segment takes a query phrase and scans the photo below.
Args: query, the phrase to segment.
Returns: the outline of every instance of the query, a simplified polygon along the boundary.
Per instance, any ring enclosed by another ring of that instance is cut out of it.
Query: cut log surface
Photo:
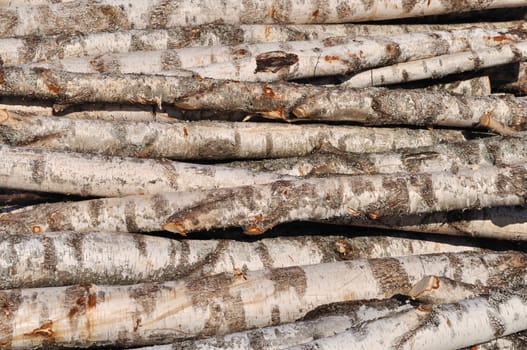
[[[195,279],[182,279],[176,282],[152,283],[124,286],[76,285],[65,287],[0,290],[0,300],[8,312],[0,313],[0,342],[12,348],[25,348],[50,344],[76,346],[112,344],[119,346],[152,345],[161,342],[166,343],[188,337],[217,335],[294,321],[316,307],[328,303],[359,299],[386,298],[408,289],[410,285],[427,275],[439,273],[447,277],[459,279],[463,282],[512,288],[525,283],[525,254],[510,252],[479,255],[472,253],[419,256],[372,260],[360,260],[243,273],[236,272]],[[521,307],[514,298],[514,305]]]

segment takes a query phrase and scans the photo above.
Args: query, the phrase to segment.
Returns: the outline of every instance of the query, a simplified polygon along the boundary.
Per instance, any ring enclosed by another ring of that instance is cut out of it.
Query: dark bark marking
[[[338,4],[336,8],[337,16],[340,20],[341,19],[347,18],[350,14],[351,13],[351,9],[349,5],[346,3],[345,2]]]
[[[412,186],[416,188],[419,193],[421,197],[429,208],[433,208],[437,203],[437,199],[433,190],[433,181],[431,175],[427,174],[416,174],[410,176],[410,182]]]
[[[376,219],[380,216],[384,216],[389,215],[393,216],[407,214],[410,210],[409,203],[410,199],[407,184],[404,178],[394,177],[386,177],[382,179],[382,186],[384,190],[384,194],[383,198],[372,204],[367,207],[367,212],[372,219]]]
[[[2,35],[2,37],[10,37],[14,36],[17,27],[19,22],[17,13],[14,9],[3,7],[5,8],[0,8],[0,32]]]
[[[0,290],[0,347],[10,348],[14,331],[13,327],[13,323],[16,316],[18,310],[23,301],[20,289],[16,289],[12,290]]]
[[[177,52],[170,50],[163,52],[161,58],[162,70],[163,70],[167,71],[181,68],[181,61]]]
[[[392,258],[387,258],[383,259],[373,259],[369,260],[370,267],[380,289],[384,294],[387,299],[397,294],[404,294],[408,292],[411,287],[407,272],[400,264],[399,260]]]
[[[146,257],[147,257],[146,243],[144,237],[144,235],[140,234],[134,234],[132,237],[137,250],[138,250],[141,256]]]
[[[353,179],[352,177],[351,186],[352,190],[355,195],[359,196],[365,193],[371,192],[375,192],[375,187],[373,183],[369,180],[365,179]]]
[[[233,332],[241,330],[246,328],[245,313],[243,306],[243,301],[239,292],[234,295],[231,294],[230,288],[233,283],[233,274],[223,273],[221,274],[194,279],[187,282],[186,286],[190,293],[192,300],[194,306],[205,310],[209,309],[210,316],[206,323],[202,333],[204,335],[217,335],[222,324],[227,323],[229,331]],[[222,300],[223,302],[216,302],[216,300]]]
[[[264,72],[270,72],[275,73],[281,70],[288,70],[290,66],[296,64],[299,60],[298,56],[294,54],[289,53],[282,51],[273,51],[260,54],[256,56],[256,68],[255,73]]]
[[[271,324],[274,326],[279,325],[281,322],[280,313],[280,309],[279,305],[275,305],[272,307],[271,314]]]
[[[487,310],[487,316],[489,320],[489,322],[493,330],[493,335],[497,338],[501,337],[504,333],[506,329],[505,330],[505,325],[503,321],[491,310]]]
[[[76,232],[71,232],[68,237],[67,244],[73,248],[74,250],[75,257],[77,261],[78,264],[82,266],[84,261],[83,248],[82,250],[84,236],[83,234]]]
[[[137,285],[131,288],[129,294],[132,299],[142,308],[142,312],[139,311],[139,314],[143,312],[149,316],[155,309],[156,302],[161,291],[160,283],[142,283],[144,284]]]
[[[271,134],[267,133],[265,137],[266,141],[265,146],[266,144],[266,156],[270,156],[272,154],[273,150],[273,138]]]
[[[401,156],[401,160],[405,168],[408,172],[412,172],[414,173],[419,172],[425,162],[437,159],[441,156],[439,153],[432,151],[421,151],[412,149],[406,150],[408,151],[403,151]]]
[[[74,329],[77,328],[78,323],[80,317],[86,315],[86,311],[90,308],[95,307],[96,302],[96,298],[95,294],[91,292],[92,285],[75,285],[67,288],[64,292],[64,305],[66,309],[69,308],[68,317],[71,324]]]
[[[402,4],[403,6],[404,12],[407,13],[411,12],[414,8],[417,3],[421,1],[419,0],[403,0]]]
[[[514,253],[510,254],[504,254],[499,256],[496,260],[491,262],[494,268],[488,270],[495,272],[487,279],[486,285],[492,286],[517,287],[525,284],[525,277],[527,262],[527,255],[520,253]],[[489,264],[482,258],[482,264]]]
[[[451,278],[452,279],[456,281],[463,281],[463,264],[462,262],[456,254],[446,254],[447,257],[449,261],[450,268],[453,272],[453,274]]]
[[[164,0],[159,3],[155,5],[153,9],[149,15],[149,19],[147,29],[162,29],[168,27],[168,19],[172,14],[177,13],[180,5],[179,3],[171,0]]]
[[[296,267],[292,267],[278,268],[268,271],[269,279],[273,281],[275,286],[275,292],[288,292],[291,287],[295,290],[299,297],[303,297],[306,291],[307,287],[307,280],[305,272],[301,267]]]
[[[56,270],[57,262],[57,258],[56,249],[53,240],[49,237],[45,237],[42,241],[43,246],[44,250],[44,255],[43,268],[51,272],[55,272]]]
[[[264,268],[269,269],[273,268],[273,258],[270,254],[266,245],[262,242],[258,242],[255,248],[255,250],[258,254],[259,257],[263,264]]]
[[[394,309],[401,305],[399,301],[395,299],[386,299],[378,300],[375,299],[371,300],[355,300],[338,302],[321,305],[310,311],[300,320],[307,321],[329,316],[334,316],[345,315],[351,318],[356,318],[357,312],[364,307],[373,308],[379,310]]]
[[[140,232],[140,230],[136,222],[136,207],[135,203],[131,200],[126,203],[125,208],[125,220],[127,232]]]
[[[511,195],[521,196],[525,199],[527,199],[527,170],[522,167],[509,167],[510,171],[506,172],[502,172],[498,174],[496,181],[497,195],[502,196],[506,196]]]
[[[100,222],[99,218],[102,212],[102,210],[104,206],[104,201],[100,199],[95,199],[97,200],[90,200],[88,203],[88,212],[90,220],[90,224],[94,227],[97,227],[100,223]]]
[[[31,163],[32,179],[36,184],[40,185],[44,181],[45,175],[46,162],[45,161],[41,159],[36,159],[38,160],[32,160]]]
[[[152,206],[154,210],[160,217],[164,217],[170,214],[170,202],[161,194],[156,194],[151,198],[152,200]]]

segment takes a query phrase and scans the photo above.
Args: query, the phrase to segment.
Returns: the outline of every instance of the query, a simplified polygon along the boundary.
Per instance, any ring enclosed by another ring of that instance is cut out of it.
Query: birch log
[[[374,220],[366,217],[359,220],[354,219],[348,220],[337,220],[342,224],[349,224],[361,226],[382,228],[424,233],[442,234],[516,241],[520,241],[527,240],[527,211],[523,206],[513,207],[485,208],[474,210],[465,210],[445,212],[437,212],[431,214],[381,218]]]
[[[467,168],[477,169],[481,166],[496,165],[494,166],[511,165],[527,162],[527,132],[518,132],[516,137],[491,137],[466,141],[443,144],[437,144],[432,146],[401,150],[394,152],[385,152],[364,154],[318,153],[309,156],[277,159],[269,159],[258,161],[249,161],[228,163],[229,166],[257,171],[271,171],[279,174],[295,176],[343,174],[348,175],[435,172],[449,169],[454,173],[460,169]]]
[[[477,297],[478,295],[489,292],[489,287],[478,286],[453,280],[442,276],[428,275],[414,284],[408,293],[409,297],[422,303],[433,304],[445,304],[457,302],[465,299]]]
[[[526,292],[524,287],[515,291],[499,292],[464,300],[457,303],[440,305],[429,308],[423,307],[410,311],[404,311],[396,316],[369,322],[357,328],[333,336],[290,348],[291,350],[310,349],[341,349],[346,346],[358,349],[391,347],[401,349],[431,348],[438,349],[454,349],[491,340],[500,336],[504,336],[527,329],[527,311]],[[393,330],[389,333],[381,331],[387,329]],[[368,337],[361,336],[365,331]]]
[[[386,90],[374,88],[360,90],[309,86],[283,83],[269,84],[210,80],[185,77],[171,77],[140,75],[106,75],[71,73],[48,70],[21,68],[4,68],[0,73],[0,96],[28,96],[53,101],[62,105],[96,102],[131,103],[157,105],[164,103],[173,104],[185,109],[210,109],[220,111],[232,111],[241,110],[271,118],[289,119],[290,111],[299,119],[339,120],[356,121],[371,124],[390,124],[437,125],[463,127],[472,127],[479,124],[482,119],[490,119],[501,124],[518,129],[526,127],[527,101],[510,97],[469,97],[440,92],[393,90]]]
[[[445,55],[409,62],[401,63],[388,67],[379,68],[359,73],[342,84],[345,86],[359,88],[384,85],[388,85],[412,81],[428,79],[437,79],[452,74],[470,71],[477,71],[481,69],[498,66],[520,61],[524,59],[527,53],[527,42],[523,41],[516,44],[509,44],[489,49]]]
[[[84,33],[62,33],[51,36],[35,36],[12,38],[0,38],[0,57],[5,65],[14,65],[75,57],[104,55],[110,53],[121,53],[137,51],[148,51],[177,49],[188,47],[249,44],[267,42],[278,42],[312,40],[321,40],[337,36],[347,36],[396,35],[408,33],[466,29],[474,27],[471,23],[448,24],[384,25],[353,24],[311,25],[232,25],[215,23],[210,25],[194,25],[165,29],[130,30],[114,32]],[[520,31],[525,30],[523,21],[511,22],[481,22],[477,24],[478,28],[489,30],[504,29],[516,29]],[[513,35],[509,32],[508,36]]]
[[[188,69],[204,77],[250,81],[268,81],[350,73],[376,66],[463,51],[469,49],[478,50],[499,45],[505,42],[516,42],[527,39],[527,32],[516,27],[487,30],[478,28],[406,34],[392,36],[362,37],[331,37],[321,40],[242,44],[234,46],[222,46],[196,47],[157,51],[139,51],[121,54],[108,54],[94,57],[70,58],[50,62],[38,63],[32,66],[45,66],[60,70],[82,73],[145,73],[168,74],[166,70],[176,75],[185,74],[177,69]],[[510,54],[500,60],[506,63],[513,62]],[[499,54],[493,53],[494,60]],[[521,51],[521,44],[517,49]]]
[[[523,331],[521,332],[512,334],[508,336],[498,338],[485,343],[482,343],[465,348],[463,350],[524,350],[527,346],[527,331]]]
[[[87,283],[118,285],[145,282],[158,282],[238,271],[248,271],[334,262],[344,259],[363,258],[367,259],[436,253],[482,252],[482,249],[467,245],[459,245],[391,237],[369,237],[315,236],[281,237],[265,239],[254,242],[242,242],[231,240],[177,240],[145,235],[111,232],[49,232],[37,234],[0,234],[0,249],[5,253],[0,256],[0,289],[48,287]]]
[[[498,31],[474,29],[443,31],[427,33],[415,33],[389,36],[359,37],[352,40],[348,38],[330,38],[323,40],[319,47],[309,47],[316,42],[308,42],[301,46],[293,42],[289,45],[285,44],[274,50],[258,53],[258,50],[251,56],[238,59],[220,60],[216,63],[200,67],[186,67],[187,69],[204,77],[219,79],[229,79],[243,81],[275,81],[336,75],[353,74],[365,69],[402,62],[459,52],[471,49],[476,50],[504,44],[501,40],[515,42],[519,38],[524,38],[522,32],[518,33],[511,30]],[[506,59],[502,59],[505,63],[521,60],[509,52]]]
[[[0,110],[0,142],[14,146],[19,146],[85,153],[94,153],[113,156],[164,158],[187,160],[194,159],[252,159],[285,157],[309,155],[314,152],[369,152],[407,147],[420,147],[443,142],[462,141],[466,139],[461,132],[450,130],[416,130],[388,128],[370,128],[349,126],[303,125],[287,125],[275,123],[251,123],[213,122],[207,121],[160,123],[152,122],[117,122],[38,116],[29,116]]]
[[[428,4],[423,1],[407,4],[400,0],[365,2],[357,0],[344,4],[333,2],[321,3],[314,1],[289,0],[279,4],[269,0],[241,2],[235,1],[227,1],[212,7],[206,1],[184,0],[168,5],[160,1],[105,0],[95,3],[81,1],[25,7],[0,7],[0,33],[5,37],[40,35],[51,35],[72,32],[86,33],[132,29],[164,28],[215,23],[238,24],[301,23],[342,23],[412,17],[497,8],[516,7],[526,5],[520,0],[491,0],[483,3],[473,0],[462,3],[441,2]]]
[[[242,227],[247,234],[259,234],[280,223],[296,221],[317,221],[341,218],[366,217],[373,219],[384,217],[426,213],[438,211],[525,204],[527,171],[525,164],[512,167],[482,167],[477,171],[460,170],[455,174],[446,172],[434,173],[353,176],[349,177],[332,177],[317,179],[306,179],[291,181],[278,181],[272,184],[228,189],[219,189],[200,205],[175,212],[163,226],[165,230],[178,233],[236,226]]]
[[[139,232],[157,231],[161,229],[182,234],[192,231],[228,227],[242,227],[247,234],[260,234],[280,223],[296,221],[317,221],[351,219],[356,218],[359,223],[366,217],[373,219],[450,210],[500,206],[523,205],[525,201],[527,171],[524,164],[512,167],[481,167],[477,172],[461,170],[456,174],[446,173],[378,175],[276,181],[270,184],[202,191],[172,193],[152,196],[132,196],[121,198],[32,206],[1,215],[0,220],[4,226],[19,225],[21,230],[32,232],[72,230],[76,231],[97,230]]]
[[[141,349],[146,350],[180,350],[185,349],[208,350],[225,349],[240,350],[244,349],[257,350],[276,350],[311,341],[317,338],[330,336],[342,332],[358,323],[381,317],[412,308],[410,304],[405,305],[394,299],[383,299],[385,300],[354,301],[330,304],[333,310],[321,306],[310,312],[306,316],[313,313],[317,316],[311,316],[306,320],[253,330],[229,334],[222,336],[196,340],[190,340],[172,344],[154,346]]]
[[[0,145],[0,157],[4,161],[0,165],[0,187],[33,191],[49,192],[87,196],[119,196],[137,194],[151,194],[237,186],[241,184],[251,184],[266,183],[279,180],[281,176],[268,173],[260,173],[213,165],[204,165],[174,162],[163,160],[107,157],[74,153],[43,151],[39,149],[21,148]],[[136,155],[141,156],[140,148]]]
[[[357,260],[350,262],[322,264],[243,273],[228,273],[196,279],[180,280],[176,282],[152,283],[124,286],[100,286],[87,284],[52,288],[3,290],[0,295],[5,312],[1,314],[0,340],[4,346],[16,349],[46,345],[52,342],[54,346],[83,346],[96,345],[133,346],[148,345],[197,336],[217,335],[276,324],[291,322],[318,306],[334,302],[363,299],[385,298],[397,293],[426,274],[432,274],[439,269],[448,277],[455,274],[467,283],[502,285],[512,288],[517,282],[525,283],[525,276],[521,276],[516,266],[526,258],[521,252],[478,255],[436,255],[371,261]],[[512,273],[516,280],[505,279]]]

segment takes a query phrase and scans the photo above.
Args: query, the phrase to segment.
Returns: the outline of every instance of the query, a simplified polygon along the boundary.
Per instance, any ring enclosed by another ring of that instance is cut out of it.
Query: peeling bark
[[[516,44],[503,45],[496,48],[438,56],[431,58],[396,64],[388,67],[384,67],[359,73],[343,83],[343,86],[358,88],[396,84],[405,82],[429,79],[435,79],[444,77],[451,74],[473,71],[496,66],[522,61],[527,53],[527,42],[524,41]]]
[[[228,163],[229,166],[257,171],[270,171],[277,174],[296,176],[344,174],[349,175],[436,172],[449,169],[454,173],[461,169],[469,168],[475,171],[481,166],[496,166],[511,165],[527,162],[527,133],[520,132],[514,137],[492,137],[467,141],[442,144],[437,144],[433,146],[405,149],[393,152],[347,154],[337,153],[316,153],[308,156],[277,159],[267,159],[259,161],[244,161]]]
[[[151,159],[138,159],[115,157],[108,157],[76,153],[58,152],[29,148],[0,145],[0,187],[23,190],[106,197],[139,194],[153,194],[167,192],[186,191],[238,186],[242,184],[251,185],[276,181],[283,177],[269,173],[260,173],[215,165],[203,165]],[[148,153],[148,146],[137,144],[137,148],[130,147],[128,151],[141,158],[142,152]],[[122,131],[117,126],[114,131]]]
[[[369,152],[407,147],[421,147],[437,143],[466,140],[460,131],[443,130],[374,129],[354,126],[300,125],[288,125],[273,123],[243,123],[199,121],[195,122],[148,123],[144,122],[117,122],[25,115],[0,110],[0,142],[11,145],[45,149],[119,156],[179,159],[183,160],[196,159],[245,159],[274,158],[307,155],[317,151],[336,152]]]
[[[489,288],[460,282],[444,277],[431,275],[425,277],[412,286],[408,294],[411,299],[416,300],[422,303],[433,304],[444,304],[457,302],[461,300],[476,297],[481,294],[489,292]]]
[[[390,297],[426,275],[433,274],[439,269],[447,277],[453,276],[467,283],[502,285],[511,288],[518,282],[525,283],[525,277],[517,272],[510,259],[518,264],[526,258],[522,253],[498,253],[485,255],[469,254],[435,255],[373,260],[361,260],[241,273],[228,273],[196,279],[183,279],[176,282],[152,283],[124,286],[75,285],[67,287],[5,290],[0,292],[0,299],[9,313],[1,313],[0,341],[11,348],[23,348],[46,345],[52,342],[53,346],[84,346],[93,345],[136,346],[166,343],[189,337],[217,335],[294,321],[318,306],[341,301]],[[503,275],[515,273],[516,280],[504,280]],[[514,299],[515,306],[523,306]]]
[[[422,349],[432,347],[436,349],[453,349],[491,340],[503,336],[527,329],[527,301],[525,287],[517,290],[504,292],[498,291],[490,294],[464,300],[457,303],[439,305],[432,307],[423,306],[411,311],[404,311],[397,315],[369,322],[345,332],[298,346],[290,349],[340,349],[344,347],[363,348],[376,348],[391,347],[401,349]],[[389,333],[380,330],[391,329]],[[361,336],[368,333],[368,337]]]

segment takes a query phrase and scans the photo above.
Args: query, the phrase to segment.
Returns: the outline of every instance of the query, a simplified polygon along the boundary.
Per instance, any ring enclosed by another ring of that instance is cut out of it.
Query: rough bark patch
[[[0,346],[2,347],[9,348],[11,344],[12,340],[13,328],[13,324],[14,318],[22,302],[21,291],[18,289],[12,290],[0,291]]]
[[[405,294],[411,287],[408,275],[406,271],[397,259],[389,258],[387,259],[373,259],[369,260],[370,267],[380,289],[387,298],[397,294]]]
[[[306,291],[307,287],[307,280],[305,272],[302,268],[298,267],[288,267],[286,268],[281,268],[273,269],[269,271],[269,279],[273,281],[275,286],[275,292],[288,292],[291,287],[295,290],[299,297],[303,297]]]
[[[156,302],[158,294],[161,292],[161,288],[158,283],[145,283],[135,287],[131,289],[129,294],[131,298],[135,300],[138,305],[142,308],[144,313],[148,315],[152,313],[155,309]]]
[[[42,242],[44,249],[44,256],[43,267],[45,270],[52,271],[52,272],[56,270],[57,262],[57,257],[55,245],[53,244],[53,240],[49,237],[45,237]]]
[[[283,69],[287,71],[289,67],[297,63],[299,59],[297,55],[289,53],[282,51],[272,51],[260,54],[256,56],[256,68],[255,73],[264,72],[270,72],[275,73]]]

